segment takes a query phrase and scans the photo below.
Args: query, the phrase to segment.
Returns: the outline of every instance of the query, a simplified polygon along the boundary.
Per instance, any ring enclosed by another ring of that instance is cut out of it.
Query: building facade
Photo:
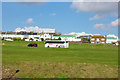
[[[99,35],[95,35],[91,37],[90,38],[90,42],[93,43],[106,43],[106,36]]]
[[[78,33],[73,32],[68,34],[69,35],[74,35],[75,37],[84,38],[90,38],[91,35],[92,37],[92,34],[88,34],[84,32]]]
[[[111,34],[107,35],[106,39],[106,43],[117,43],[118,41],[118,37],[114,35],[109,35]]]
[[[11,42],[14,38],[18,38],[23,39],[25,38],[25,41],[31,41],[29,40],[38,41],[45,40],[49,38],[50,39],[51,39],[53,34],[55,34],[55,29],[51,29],[45,28],[47,29],[40,29],[40,31],[39,32],[35,32],[31,31],[32,32],[27,32],[26,30],[22,29],[19,31],[14,32],[10,31],[6,32],[1,32],[0,37],[2,40],[11,40]]]
[[[56,39],[61,38],[61,40],[64,40],[72,42],[80,42],[82,40],[79,38],[77,38],[73,35],[61,35],[59,36],[53,36],[52,39]]]
[[[13,41],[14,38],[20,38],[22,40],[29,41],[33,40],[31,41],[36,41],[51,40],[56,40],[60,38],[62,40],[64,40],[72,42],[81,42],[82,38],[87,38],[89,39],[91,43],[118,43],[118,37],[114,35],[110,35],[110,34],[106,36],[104,36],[97,34],[92,36],[92,35],[84,33],[84,32],[76,34],[77,33],[71,33],[68,35],[64,35],[58,34],[60,35],[56,34],[55,29],[41,29],[41,32],[36,32],[30,31],[32,32],[26,32],[26,31],[22,29],[21,31],[17,32],[7,31],[9,32],[0,32],[0,39],[5,40]],[[72,34],[74,35],[69,35]]]

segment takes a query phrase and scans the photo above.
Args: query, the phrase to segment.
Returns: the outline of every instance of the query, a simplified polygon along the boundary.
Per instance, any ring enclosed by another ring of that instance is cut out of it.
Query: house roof
[[[72,35],[61,35],[59,36],[52,36],[55,37],[75,37]]]
[[[114,37],[107,37],[107,39],[117,39]]]
[[[104,38],[104,36],[100,35],[96,35],[92,36],[92,38]]]

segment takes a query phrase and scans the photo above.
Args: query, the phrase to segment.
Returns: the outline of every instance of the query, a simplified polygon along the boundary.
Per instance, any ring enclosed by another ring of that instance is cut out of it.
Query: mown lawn
[[[1,42],[6,44],[2,46],[2,52],[3,68],[4,66],[3,71],[4,73],[4,69],[8,69],[8,73],[9,71],[12,75],[12,71],[13,72],[17,69],[21,70],[20,71],[17,75],[16,73],[16,77],[22,78],[26,77],[31,78],[35,77],[40,78],[48,78],[53,77],[51,78],[60,77],[59,75],[65,75],[71,78],[76,77],[76,78],[80,77],[85,78],[104,77],[102,78],[111,77],[117,77],[117,72],[118,54],[118,47],[114,45],[106,44],[86,44],[74,43],[70,43],[70,44],[69,48],[45,48],[44,46],[44,42],[33,42],[38,44],[38,46],[37,48],[33,47],[34,48],[27,47],[28,44],[32,42],[16,41],[11,42],[5,41]],[[3,74],[6,78],[6,75],[9,76],[9,74],[5,74],[7,73]],[[95,73],[93,75],[89,74],[91,73]]]

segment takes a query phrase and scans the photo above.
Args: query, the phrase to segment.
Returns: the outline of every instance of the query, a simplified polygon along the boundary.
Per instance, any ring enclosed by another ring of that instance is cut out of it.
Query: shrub
[[[47,40],[51,40],[48,38],[44,39]]]
[[[41,41],[44,41],[43,37],[42,39],[41,37]]]
[[[51,39],[54,40],[59,40],[57,39]]]
[[[90,43],[90,39],[86,38],[82,38],[81,41],[81,42],[85,43],[83,42],[87,42]]]
[[[4,37],[1,39],[4,40]]]
[[[24,40],[28,38],[23,38],[23,41],[26,41]]]
[[[80,38],[82,37],[78,37],[76,38]]]
[[[13,38],[14,41],[21,41],[21,38]]]
[[[32,38],[28,39],[33,41],[33,39]]]
[[[61,40],[60,36],[58,39],[59,40]]]

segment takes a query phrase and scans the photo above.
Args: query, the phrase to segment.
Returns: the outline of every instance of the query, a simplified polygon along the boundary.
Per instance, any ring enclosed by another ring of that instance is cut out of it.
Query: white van
[[[45,47],[51,47],[64,48],[69,48],[69,42],[67,41],[56,41],[50,40],[49,42],[49,40],[45,42]]]

